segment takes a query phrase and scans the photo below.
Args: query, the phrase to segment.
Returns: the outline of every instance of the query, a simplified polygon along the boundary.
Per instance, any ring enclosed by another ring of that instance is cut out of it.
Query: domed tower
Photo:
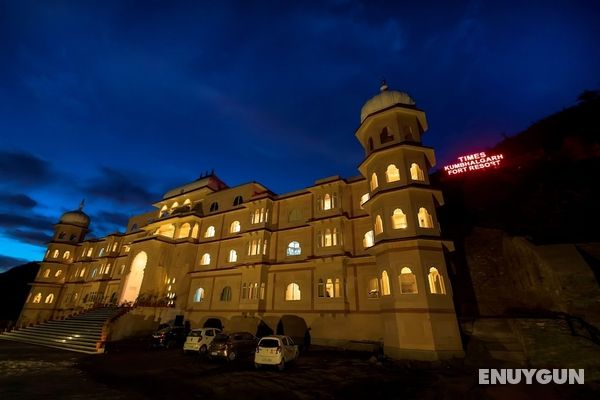
[[[415,102],[407,93],[389,90],[384,81],[378,94],[366,102],[361,111],[361,123],[355,135],[365,149],[365,158],[358,168],[367,181],[369,189],[369,199],[362,205],[371,217],[373,243],[368,252],[375,257],[379,279],[376,287],[370,289],[372,296],[379,298],[384,334],[384,352],[394,358],[437,359],[463,355],[462,348],[452,297],[452,291],[445,264],[444,247],[436,214],[436,206],[443,204],[443,199],[440,191],[430,186],[428,170],[436,164],[433,149],[421,145],[421,138],[427,127],[425,113],[416,107]]]

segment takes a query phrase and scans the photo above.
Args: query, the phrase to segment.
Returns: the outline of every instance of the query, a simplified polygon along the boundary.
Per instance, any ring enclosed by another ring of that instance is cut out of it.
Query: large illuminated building
[[[379,94],[367,101],[361,110],[360,125],[355,134],[365,151],[357,177],[345,179],[335,176],[316,181],[314,186],[278,196],[257,182],[230,187],[212,173],[170,191],[153,205],[157,210],[131,218],[126,233],[115,233],[100,239],[85,239],[90,220],[82,209],[63,214],[55,228],[55,232],[19,321],[21,326],[65,316],[100,303],[131,303],[137,305],[124,318],[134,324],[142,317],[158,324],[184,318],[193,328],[217,321],[227,329],[267,329],[297,336],[298,325],[313,344],[348,346],[359,343],[383,342],[386,355],[397,358],[436,359],[463,355],[444,254],[449,243],[442,241],[435,207],[443,203],[441,192],[430,186],[428,171],[435,163],[434,150],[421,144],[421,137],[427,129],[425,114],[406,93],[389,90],[384,83]]]

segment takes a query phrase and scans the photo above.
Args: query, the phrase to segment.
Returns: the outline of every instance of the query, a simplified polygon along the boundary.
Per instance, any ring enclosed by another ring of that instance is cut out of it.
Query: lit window
[[[112,248],[112,252],[116,252],[118,247],[118,243],[114,243]]]
[[[400,179],[399,171],[397,167],[393,164],[389,164],[386,171],[386,176],[387,182],[392,182],[399,181]]]
[[[213,202],[210,206],[210,212],[214,212],[218,211],[219,207],[219,206],[218,202]]]
[[[337,194],[335,193],[332,194],[326,193],[323,198],[322,200],[321,209],[324,210],[328,210],[332,209],[336,207],[337,199]]]
[[[430,291],[433,294],[445,294],[446,292],[443,278],[442,276],[435,267],[431,267],[428,276]]]
[[[58,258],[59,256],[59,250],[54,250],[53,255],[52,257],[54,258]]]
[[[401,273],[399,277],[400,283],[400,290],[402,294],[416,294],[418,293],[416,281],[416,276],[413,274],[411,269],[407,267],[403,267],[401,270]]]
[[[178,202],[174,202],[171,206],[171,210],[173,210],[177,208],[178,206],[179,208],[179,204]]]
[[[419,226],[422,228],[433,228],[433,221],[432,217],[427,210],[423,207],[422,206],[419,210],[418,214]]]
[[[56,277],[60,277],[62,274],[62,270],[60,269],[56,271],[55,276]]]
[[[40,303],[41,301],[42,295],[41,293],[37,293],[34,297],[33,299],[33,303]]]
[[[382,295],[389,295],[391,294],[389,277],[387,273],[388,272],[384,270],[383,272],[382,270],[381,283],[381,287]]]
[[[240,232],[241,228],[240,222],[236,220],[237,221],[233,221],[230,226],[230,231],[231,233],[235,233]]]
[[[379,296],[379,283],[377,278],[373,278],[369,280],[368,298],[378,298]]]
[[[264,208],[262,208],[258,209],[257,207],[251,216],[251,223],[254,224],[265,222],[267,221],[268,217],[268,209],[266,213]]]
[[[183,206],[191,206],[191,201],[189,198],[185,200],[183,204]]]
[[[249,243],[248,251],[248,255],[257,255],[261,253],[261,239],[255,239],[250,242]]]
[[[426,180],[424,178],[424,173],[420,166],[416,163],[412,163],[410,168],[411,178],[413,180],[422,181]]]
[[[105,249],[103,248],[101,248],[99,252],[99,255],[97,256],[102,257],[104,255]]]
[[[54,295],[51,293],[47,295],[45,299],[45,303],[47,304],[51,304],[52,303],[54,299]]]
[[[214,237],[215,235],[215,230],[214,226],[209,226],[206,231],[204,236],[205,238]]]
[[[87,257],[91,257],[93,252],[93,248],[89,248],[87,252]]]
[[[46,269],[44,272],[44,278],[48,278],[50,275],[50,269]]]
[[[331,279],[327,279],[325,287],[325,291],[326,297],[327,297],[331,298],[336,297],[335,294],[333,280]]]
[[[301,293],[299,285],[296,283],[292,283],[288,284],[286,289],[285,298],[288,301],[296,301],[301,300]]]
[[[368,193],[366,193],[362,195],[360,201],[360,207],[362,210],[364,203],[366,203],[370,198],[370,194]]]
[[[83,269],[80,271],[79,277],[84,277],[86,269],[85,268],[81,268]]]
[[[401,209],[398,208],[393,211],[392,218],[392,225],[393,229],[403,229],[407,228],[407,220],[406,216]]]
[[[222,289],[220,297],[220,301],[222,301],[226,302],[231,301],[232,296],[231,291],[231,287],[227,286]]]
[[[180,227],[179,236],[177,237],[181,238],[185,238],[189,237],[191,227],[189,223],[185,223]]]
[[[242,204],[243,203],[243,199],[242,196],[236,196],[234,199],[233,206],[237,206]]]
[[[204,253],[201,259],[201,265],[209,265],[211,260],[210,254],[208,253]]]
[[[370,184],[371,191],[374,191],[378,186],[378,179],[376,173],[373,173],[371,177]]]
[[[267,244],[268,240],[266,239],[264,239],[263,244],[263,255],[266,255],[267,251]]]
[[[199,227],[198,223],[195,223],[192,229],[191,235],[195,240],[198,236]]]
[[[287,255],[290,256],[294,256],[301,255],[301,248],[299,242],[295,241],[293,241],[289,243],[287,249]]]
[[[374,235],[372,229],[364,234],[363,242],[363,246],[364,248],[368,248],[374,245]]]
[[[95,278],[95,277],[97,274],[97,269],[94,269],[91,274],[91,278]]]
[[[383,231],[383,227],[382,220],[380,215],[377,215],[375,221],[375,226],[374,224],[375,230],[375,234],[381,234]]]
[[[197,303],[200,302],[202,302],[204,297],[204,290],[203,288],[199,288],[194,292],[194,296],[193,301]]]
[[[161,226],[158,230],[157,234],[163,236],[171,238],[174,238],[175,230],[175,225],[173,224],[166,224]]]
[[[236,250],[232,250],[234,249],[230,250],[228,260],[230,262],[237,262],[237,254]]]
[[[263,300],[265,299],[265,283],[263,283],[265,282],[261,283],[260,288],[260,299]]]

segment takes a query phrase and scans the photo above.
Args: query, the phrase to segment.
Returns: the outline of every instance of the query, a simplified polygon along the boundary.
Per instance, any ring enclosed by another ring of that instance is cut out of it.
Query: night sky
[[[54,224],[65,210],[76,209],[81,199],[86,198],[86,211],[92,218],[92,236],[123,230],[129,216],[149,210],[167,189],[194,180],[204,171],[213,169],[230,187],[255,180],[279,194],[309,186],[317,179],[333,175],[355,176],[364,152],[354,137],[363,103],[377,93],[382,76],[393,89],[407,91],[427,114],[430,127],[423,144],[435,147],[440,164],[466,152],[482,150],[500,140],[502,134],[515,134],[543,116],[573,104],[581,91],[600,87],[600,2],[554,1],[532,2],[480,1],[401,2],[353,1],[306,2],[138,1],[0,1],[0,271],[25,260],[41,260]]]

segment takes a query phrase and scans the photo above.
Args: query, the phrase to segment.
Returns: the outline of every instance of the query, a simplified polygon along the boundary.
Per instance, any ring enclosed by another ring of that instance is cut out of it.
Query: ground
[[[230,364],[210,361],[198,356],[183,355],[181,350],[149,350],[143,341],[129,341],[113,346],[105,355],[83,355],[44,347],[0,341],[0,399],[132,399],[167,399],[171,398],[194,399],[307,399],[412,399],[518,399],[541,398],[545,400],[569,398],[600,398],[600,386],[592,384],[568,386],[548,385],[482,386],[476,384],[477,370],[464,366],[462,362],[438,363],[376,362],[370,354],[345,352],[312,348],[303,354],[295,365],[291,365],[282,372],[272,369],[254,370],[251,360],[243,360]]]

